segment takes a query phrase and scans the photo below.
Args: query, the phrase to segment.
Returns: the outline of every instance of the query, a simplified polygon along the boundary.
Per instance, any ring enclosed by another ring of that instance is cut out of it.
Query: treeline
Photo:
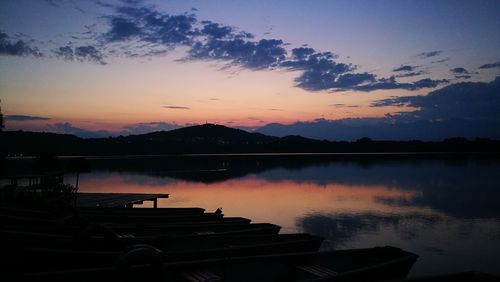
[[[277,137],[268,136],[257,133],[252,133],[217,125],[202,125],[163,132],[159,132],[137,135],[102,138],[84,139],[71,135],[50,133],[15,131],[8,131],[0,132],[0,155],[7,156],[74,155],[88,156],[93,155],[149,155],[172,154],[216,154],[239,153],[356,153],[409,152],[500,152],[500,140],[481,139],[469,140],[462,138],[452,138],[437,142],[425,141],[375,141],[368,138],[363,138],[353,142],[317,140],[297,136]]]

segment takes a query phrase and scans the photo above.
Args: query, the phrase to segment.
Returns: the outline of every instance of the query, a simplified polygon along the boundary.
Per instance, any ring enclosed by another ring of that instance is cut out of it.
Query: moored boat
[[[139,244],[146,244],[154,246],[159,249],[165,251],[172,251],[197,250],[205,248],[212,248],[230,246],[237,246],[253,244],[304,242],[303,247],[296,245],[294,251],[312,251],[318,249],[322,241],[321,237],[305,234],[253,234],[248,235],[244,234],[231,235],[231,233],[200,234],[176,236],[167,235],[159,236],[142,236],[136,237],[129,234],[126,236],[118,236],[118,234],[110,234],[114,237],[93,235],[86,238],[64,235],[45,233],[36,233],[5,230],[0,229],[0,242],[9,242],[9,245],[16,245],[26,247],[62,248],[70,250],[77,250],[81,249],[90,250],[124,250],[128,247]]]
[[[280,226],[268,223],[249,223],[245,222],[241,223],[213,223],[179,224],[138,226],[116,225],[106,227],[119,236],[127,236],[131,235],[136,237],[149,236],[161,236],[166,235],[171,236],[194,235],[210,234],[213,235],[222,234],[226,235],[233,234],[277,234],[281,228]],[[63,228],[51,225],[47,226],[41,225],[34,226],[26,225],[3,225],[1,229],[13,231],[18,231],[30,233],[65,234],[67,235],[76,236],[87,230],[92,231],[93,226],[107,226],[105,225],[99,225],[77,226],[69,228]]]
[[[407,278],[405,279],[392,280],[389,282],[440,282],[444,281],[449,282],[500,282],[500,277],[493,275],[485,273],[474,271],[468,271],[464,272],[449,273],[436,275]]]
[[[403,278],[407,275],[418,256],[400,249],[388,246],[365,249],[347,250],[328,252],[319,252],[236,257],[219,259],[210,259],[191,261],[180,261],[163,263],[157,261],[154,250],[145,248],[141,249],[136,249],[120,257],[114,267],[73,269],[69,270],[18,274],[14,275],[2,274],[4,281],[14,280],[19,281],[71,281],[75,279],[79,281],[220,281],[374,281]],[[134,255],[142,256],[141,261]]]
[[[301,252],[310,252],[318,250],[323,239],[319,237],[305,234],[295,234],[290,236],[286,235],[264,236],[266,237],[250,236],[246,238],[228,237],[202,241],[180,239],[176,241],[164,242],[160,249],[153,246],[164,262],[184,260],[197,260],[211,258],[226,258],[242,256]],[[9,242],[9,244],[0,244],[0,253],[9,258],[0,267],[0,272],[32,272],[44,270],[57,270],[81,267],[95,267],[112,266],[121,255],[132,249],[151,245],[142,244],[130,246],[120,251],[81,250],[62,247],[41,245],[37,246],[30,245],[23,242]]]

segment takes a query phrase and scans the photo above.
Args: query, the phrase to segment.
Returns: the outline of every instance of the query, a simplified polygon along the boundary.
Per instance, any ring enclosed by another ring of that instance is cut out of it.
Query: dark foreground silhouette
[[[299,136],[274,137],[256,133],[252,133],[219,125],[206,124],[167,131],[154,132],[146,134],[103,138],[96,138],[84,139],[73,135],[35,132],[13,131],[0,132],[0,155],[6,156],[25,155],[147,155],[170,154],[211,154],[234,153],[347,153],[388,152],[500,152],[500,140],[481,139],[469,140],[462,138],[453,138],[438,142],[410,141],[375,141],[368,138],[363,138],[353,142],[318,140],[306,138]]]

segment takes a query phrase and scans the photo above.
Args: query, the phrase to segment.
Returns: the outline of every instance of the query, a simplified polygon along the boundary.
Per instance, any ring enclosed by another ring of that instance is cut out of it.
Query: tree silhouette
[[[4,126],[4,122],[3,115],[1,109],[1,99],[0,101],[0,132],[3,130]]]

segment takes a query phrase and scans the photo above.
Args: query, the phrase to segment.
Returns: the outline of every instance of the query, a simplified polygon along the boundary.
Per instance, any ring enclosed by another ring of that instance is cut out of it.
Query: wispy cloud
[[[417,66],[405,65],[401,65],[401,66],[394,69],[393,68],[393,72],[408,72],[416,70],[419,67]]]
[[[480,66],[479,69],[487,69],[496,68],[500,68],[500,61],[497,62],[485,64]]]
[[[477,72],[472,72],[462,67],[458,67],[450,69],[450,72],[455,75],[455,78],[460,79],[469,79],[471,78],[473,74],[477,74]]]
[[[392,72],[396,73],[395,76],[397,78],[402,78],[418,76],[421,75],[426,74],[428,73],[422,70],[416,70],[420,68],[420,66],[404,65],[402,65],[398,67],[392,70],[394,71]]]
[[[421,71],[411,72],[401,73],[394,76],[398,78],[412,77],[421,75],[428,74],[427,72],[420,70]]]
[[[184,110],[188,110],[191,109],[191,108],[183,106],[170,106],[166,105],[168,106],[163,106],[163,108],[172,109]]]
[[[394,75],[387,79],[381,79],[376,82],[372,84],[358,86],[354,89],[361,91],[372,91],[377,90],[384,89],[388,90],[393,89],[416,90],[424,88],[435,88],[440,85],[449,83],[448,79],[435,80],[428,78],[409,83],[405,83],[397,82]]]
[[[9,36],[5,33],[0,31],[0,55],[19,56],[27,56],[42,57],[43,55],[38,48],[30,45],[30,43],[23,40],[13,40],[9,39]]]
[[[456,67],[458,68],[453,68],[449,70],[454,74],[471,74],[471,72],[470,72],[464,68],[462,67]]]
[[[417,54],[417,58],[418,57],[423,59],[437,56],[442,54],[445,51],[439,50],[435,50],[437,51],[432,51],[424,52]]]
[[[434,61],[431,61],[431,64],[437,64],[446,62],[450,60],[452,58],[445,58],[443,59],[438,60]]]
[[[56,57],[67,60],[83,62],[85,61],[97,63],[103,65],[107,64],[104,59],[104,56],[98,48],[89,45],[87,46],[72,47],[68,45],[68,46],[59,47],[53,51]]]
[[[26,121],[45,120],[50,120],[50,118],[46,117],[37,116],[23,115],[6,115],[5,118],[6,121]]]
[[[331,107],[342,108],[356,108],[360,106],[358,105],[351,105],[340,103],[335,103],[337,104],[333,104],[327,105]]]

